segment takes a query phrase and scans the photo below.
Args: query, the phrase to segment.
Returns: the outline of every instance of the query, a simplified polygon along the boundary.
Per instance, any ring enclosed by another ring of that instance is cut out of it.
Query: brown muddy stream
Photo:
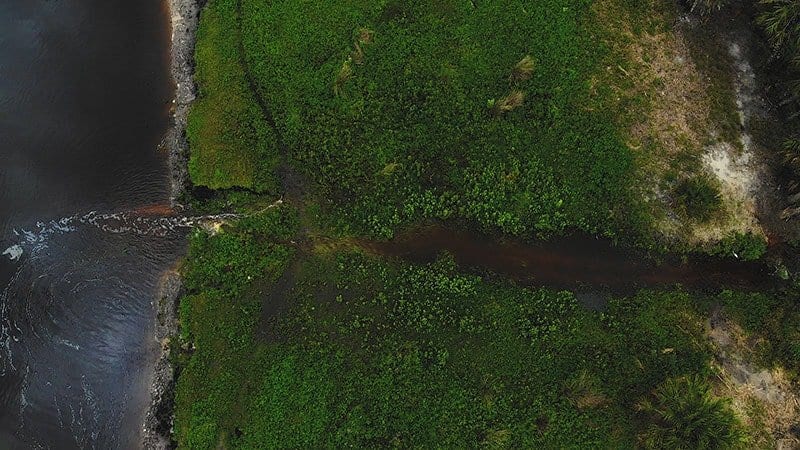
[[[419,263],[432,262],[443,252],[450,253],[461,267],[510,278],[524,285],[539,286],[576,291],[586,305],[594,308],[604,295],[629,295],[641,288],[671,287],[679,284],[686,289],[711,292],[727,289],[736,289],[749,291],[767,289],[776,282],[768,267],[762,263],[740,261],[734,258],[703,257],[699,256],[691,257],[684,261],[677,257],[670,258],[659,264],[633,251],[613,246],[610,241],[581,235],[534,242],[508,240],[497,241],[479,233],[452,230],[441,226],[429,226],[398,237],[391,241],[359,241],[359,246],[373,253]]]

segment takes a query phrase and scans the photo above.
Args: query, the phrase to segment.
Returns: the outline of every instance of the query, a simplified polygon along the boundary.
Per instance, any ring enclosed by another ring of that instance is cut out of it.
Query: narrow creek
[[[459,231],[441,226],[429,226],[399,236],[391,241],[358,241],[359,246],[373,253],[419,263],[432,262],[443,252],[450,253],[461,267],[510,278],[529,286],[542,286],[575,291],[579,299],[588,307],[600,309],[609,295],[622,296],[633,294],[637,289],[672,287],[678,285],[690,290],[712,292],[724,289],[736,289],[748,291],[766,289],[776,282],[766,265],[759,262],[746,262],[731,258],[693,256],[683,260],[677,257],[670,257],[659,263],[627,249],[613,246],[609,241],[584,235],[576,235],[531,243],[517,240],[498,241],[474,232]]]

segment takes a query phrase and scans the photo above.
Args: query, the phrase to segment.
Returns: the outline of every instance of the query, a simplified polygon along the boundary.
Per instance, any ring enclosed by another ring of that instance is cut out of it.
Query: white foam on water
[[[8,371],[17,371],[14,360],[13,344],[20,342],[23,332],[10,315],[10,304],[12,300],[17,302],[25,300],[15,294],[21,273],[39,260],[43,250],[47,249],[50,237],[77,231],[79,225],[89,225],[107,233],[116,234],[132,234],[142,236],[167,237],[176,230],[207,226],[231,220],[240,219],[247,216],[240,214],[223,214],[199,216],[179,216],[157,217],[138,215],[134,212],[110,213],[89,212],[55,220],[35,222],[36,230],[17,229],[13,230],[14,235],[21,239],[19,243],[9,247],[1,254],[16,262],[27,252],[28,256],[20,265],[8,283],[0,292],[0,377]],[[73,293],[83,289],[87,283],[98,281],[93,279],[75,283]],[[70,407],[71,423],[82,421],[80,411],[76,419],[75,410]],[[63,340],[57,343],[80,351],[80,347],[71,342]],[[283,200],[278,200],[255,214],[281,205]],[[93,396],[87,386],[84,386],[87,401],[92,402]],[[50,271],[39,267],[37,272],[45,272],[34,279],[38,280]],[[66,418],[66,411],[59,410],[59,420]],[[33,329],[34,336],[39,337]]]
[[[3,254],[14,260],[20,259],[27,246],[34,253],[39,250],[46,248],[50,237],[77,231],[79,225],[90,225],[104,232],[115,234],[131,234],[142,236],[167,237],[171,233],[179,230],[205,226],[216,223],[243,218],[248,215],[230,213],[199,216],[169,216],[155,217],[138,215],[135,211],[114,213],[99,213],[95,210],[84,214],[79,214],[55,220],[36,222],[36,230],[14,229],[14,235],[23,238],[21,242],[8,248]],[[284,201],[278,200],[255,214],[281,205]]]
[[[24,251],[20,245],[13,245],[6,249],[2,254],[7,256],[13,261],[17,260],[23,255]]]

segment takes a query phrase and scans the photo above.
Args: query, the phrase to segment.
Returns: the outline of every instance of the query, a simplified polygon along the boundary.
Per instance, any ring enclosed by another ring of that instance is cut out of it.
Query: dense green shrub
[[[719,189],[711,183],[709,179],[705,177],[694,177],[682,181],[676,186],[675,193],[677,199],[689,217],[700,222],[705,222],[711,219],[718,210],[721,204],[721,199]]]
[[[181,339],[187,346],[191,343],[191,352],[179,356],[181,375],[176,390],[176,438],[183,448],[216,448],[222,433],[243,414],[244,410],[239,406],[249,399],[247,387],[242,384],[244,377],[258,375],[259,365],[252,365],[254,329],[260,317],[262,306],[261,284],[273,282],[282,273],[293,253],[293,248],[277,243],[294,233],[296,219],[288,208],[275,208],[247,219],[212,236],[201,230],[191,234],[189,256],[185,272],[188,294],[180,302]]]
[[[762,235],[758,235],[750,232],[742,233],[737,232],[724,237],[721,241],[717,243],[708,250],[709,254],[728,257],[732,256],[747,261],[752,261],[760,258],[767,252],[767,243],[766,238]]]
[[[697,450],[743,448],[745,435],[739,421],[731,409],[728,401],[714,396],[709,385],[702,379],[695,377],[669,378],[655,390],[651,398],[646,398],[638,405],[641,412],[647,416],[648,424],[642,437],[645,447],[655,449],[699,449]]]

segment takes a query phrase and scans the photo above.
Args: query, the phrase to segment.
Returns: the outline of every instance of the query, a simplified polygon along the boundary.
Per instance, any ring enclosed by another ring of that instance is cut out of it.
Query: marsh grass
[[[517,83],[529,80],[532,76],[535,68],[535,61],[530,55],[526,55],[523,59],[516,63],[509,78],[511,84]]]
[[[499,117],[506,113],[510,112],[522,106],[524,103],[526,95],[522,90],[512,90],[509,94],[497,100],[490,101],[490,113],[495,117]]]

